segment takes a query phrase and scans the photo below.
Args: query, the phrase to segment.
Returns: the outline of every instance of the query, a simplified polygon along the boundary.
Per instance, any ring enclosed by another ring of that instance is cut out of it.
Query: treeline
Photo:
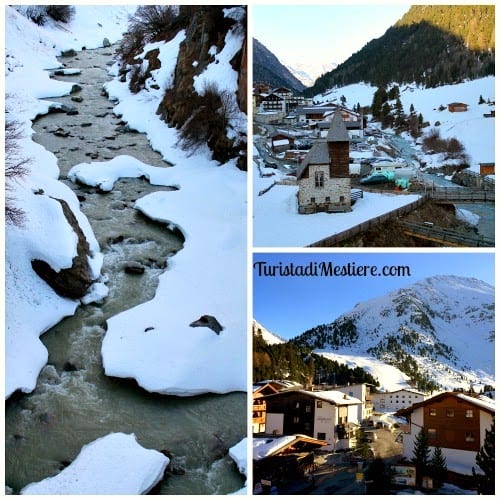
[[[273,379],[294,381],[305,385],[334,384],[341,385],[366,382],[378,386],[378,380],[361,368],[350,368],[346,365],[312,353],[310,349],[298,346],[291,342],[268,345],[259,333],[253,335],[253,380],[257,381]]]
[[[434,87],[445,84],[458,83],[466,79],[473,79],[495,74],[494,27],[494,5],[429,5],[411,7],[408,13],[395,25],[387,30],[383,36],[370,42],[334,70],[321,76],[310,89],[305,90],[306,95],[313,96],[329,89],[363,81],[378,87],[394,82],[401,83],[415,83],[427,87]]]

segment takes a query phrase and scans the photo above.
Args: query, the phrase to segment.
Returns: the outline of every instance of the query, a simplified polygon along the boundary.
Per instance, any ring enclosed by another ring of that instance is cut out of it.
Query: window
[[[320,171],[316,172],[315,173],[315,187],[318,188],[323,188],[324,186],[324,172]]]
[[[344,203],[345,201],[345,196],[340,196],[340,201],[339,199],[340,203]]]
[[[430,408],[429,411],[429,416],[436,416],[437,414],[437,412],[435,408]]]
[[[316,202],[315,197],[311,197],[311,203],[315,203]]]
[[[437,435],[436,429],[432,428],[429,428],[427,431],[427,435],[429,440],[435,440],[436,438],[436,433]]]
[[[446,416],[449,417],[454,417],[454,409],[450,408],[447,408],[446,411]]]
[[[318,432],[317,435],[317,439],[320,440],[326,440],[326,433],[320,432]]]
[[[328,203],[330,202],[330,196],[326,196],[328,197],[325,197],[325,202]]]
[[[316,407],[318,408],[322,408],[322,401],[319,401],[319,399],[316,403]]]
[[[472,409],[468,409],[466,410],[465,411],[465,417],[468,418],[473,418],[473,411]]]
[[[306,405],[305,408],[305,412],[307,413],[311,413],[312,408],[311,405]]]
[[[298,424],[300,421],[299,417],[298,416],[294,416],[293,418],[293,422],[294,424]]]
[[[296,402],[295,408],[298,409],[300,408],[300,402]]]
[[[311,426],[310,422],[305,422],[304,425],[304,429],[307,433],[308,432],[311,430]]]
[[[466,432],[465,435],[465,441],[468,442],[475,442],[475,436],[473,432]]]

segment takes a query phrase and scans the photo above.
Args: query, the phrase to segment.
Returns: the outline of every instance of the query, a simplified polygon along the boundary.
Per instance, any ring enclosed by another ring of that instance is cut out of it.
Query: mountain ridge
[[[432,87],[487,76],[495,73],[494,34],[495,5],[430,5],[428,6],[412,6],[402,19],[389,28],[382,37],[370,41],[365,46],[336,68],[317,79],[313,86],[306,90],[305,95],[314,96],[332,88],[360,82],[366,82],[376,86],[383,86],[391,82],[402,84],[411,83]]]
[[[483,382],[489,385],[494,378],[494,363],[492,346],[494,339],[494,287],[474,278],[462,278],[454,276],[435,276],[377,298],[357,304],[352,310],[341,315],[331,323],[317,326],[292,339],[296,345],[339,355],[368,356],[395,367],[405,374],[422,390],[436,389],[440,386],[444,388],[467,387],[471,383]]]
[[[260,42],[255,38],[253,38],[253,82],[264,82],[269,84],[274,87],[284,86],[300,93],[307,87],[301,81],[294,76],[286,66],[282,64],[276,56]]]

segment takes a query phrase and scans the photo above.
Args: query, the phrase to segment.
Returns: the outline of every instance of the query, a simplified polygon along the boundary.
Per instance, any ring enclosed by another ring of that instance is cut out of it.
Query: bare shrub
[[[20,123],[11,119],[6,119],[5,124],[5,186],[6,191],[12,190],[12,183],[26,175],[28,171],[27,166],[30,160],[24,157],[19,146],[19,141],[22,137],[22,127]],[[18,226],[22,226],[24,221],[25,214],[21,208],[15,206],[14,199],[12,195],[5,195],[5,213],[6,223]]]
[[[145,43],[167,39],[171,29],[172,24],[177,15],[177,11],[173,6],[167,5],[144,5],[139,7],[129,22],[129,31],[132,31],[141,36]]]
[[[73,17],[75,13],[75,9],[74,6],[68,5],[46,5],[46,14],[54,20],[59,22],[68,23]]]

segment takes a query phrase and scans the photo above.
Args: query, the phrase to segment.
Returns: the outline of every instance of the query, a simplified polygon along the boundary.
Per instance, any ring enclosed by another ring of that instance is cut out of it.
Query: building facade
[[[358,414],[361,401],[338,391],[286,391],[266,397],[266,433],[276,435],[286,435],[303,434],[329,443],[326,449],[332,450],[349,447],[354,437],[354,430],[358,423]]]
[[[316,141],[303,162],[297,174],[297,180],[299,185],[298,204],[298,211],[302,214],[321,212],[346,212],[351,210],[351,181],[349,171],[349,136],[344,121],[340,112],[336,112],[325,140]]]
[[[412,459],[415,440],[421,429],[426,432],[430,448],[440,447],[445,457],[448,470],[465,475],[472,475],[472,467],[476,467],[476,455],[484,442],[486,431],[491,428],[495,413],[495,403],[491,399],[462,393],[446,392],[430,398],[398,412],[397,415],[403,416],[408,420],[410,427],[409,433],[403,435],[403,455],[408,459]]]
[[[372,395],[373,406],[375,411],[382,412],[394,412],[408,407],[425,400],[427,396],[421,392],[406,389],[402,389],[397,391],[376,393]]]

